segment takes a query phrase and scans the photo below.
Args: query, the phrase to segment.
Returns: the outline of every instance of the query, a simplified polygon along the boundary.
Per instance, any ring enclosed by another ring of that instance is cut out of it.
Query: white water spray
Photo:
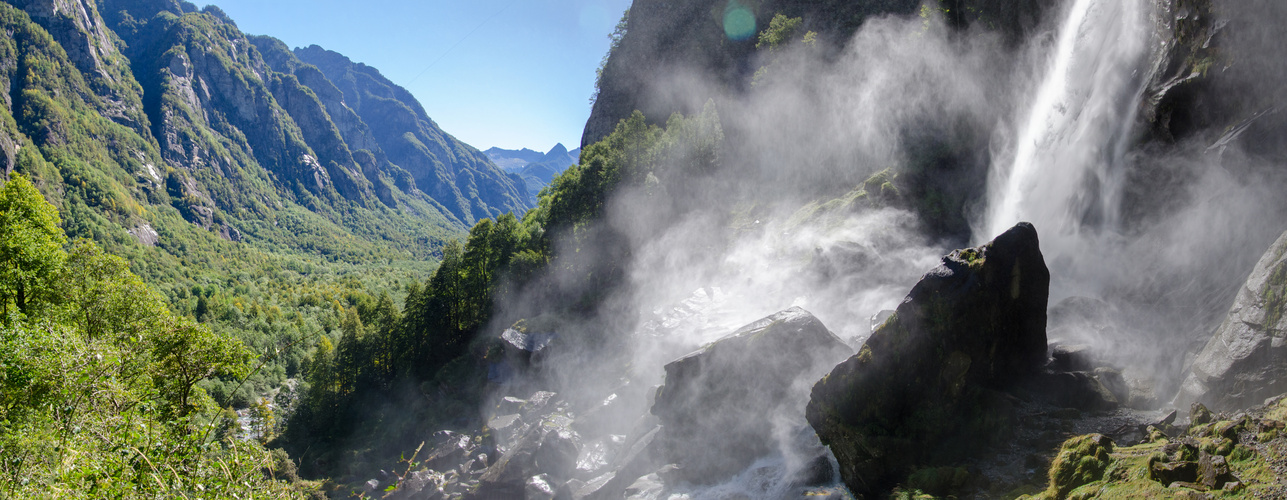
[[[1031,221],[1042,231],[1044,248],[1060,240],[1075,239],[1083,228],[1111,229],[1115,226],[1120,193],[1122,160],[1145,76],[1139,68],[1148,51],[1149,32],[1145,2],[1114,0],[1073,0],[1059,33],[1045,73],[1009,154],[1003,153],[994,162],[989,192],[989,207],[981,232],[974,239],[985,242],[1021,220]],[[1002,166],[1010,159],[1009,169]]]

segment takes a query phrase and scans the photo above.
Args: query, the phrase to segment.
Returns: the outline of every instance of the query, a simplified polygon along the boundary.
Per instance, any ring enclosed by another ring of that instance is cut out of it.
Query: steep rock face
[[[52,35],[101,100],[98,107],[102,113],[111,119],[145,134],[148,124],[141,104],[141,89],[130,71],[128,62],[117,50],[118,38],[107,26],[93,0],[15,0],[8,2],[27,12],[33,20]]]
[[[625,34],[607,60],[600,80],[599,91],[583,133],[581,147],[592,144],[611,133],[619,120],[626,118],[637,108],[651,120],[659,123],[675,112],[689,114],[698,111],[710,95],[688,95],[674,91],[672,77],[696,74],[709,79],[720,89],[746,89],[757,67],[756,37],[735,41],[724,34],[723,17],[728,10],[740,6],[750,9],[754,15],[756,32],[763,30],[777,13],[804,19],[800,29],[818,32],[826,44],[842,46],[867,19],[884,14],[909,15],[917,12],[923,2],[912,0],[891,0],[875,2],[780,0],[756,2],[734,2],[710,0],[637,0],[631,5]],[[1010,40],[1018,40],[1026,32],[1036,28],[1047,8],[1057,2],[1050,0],[1030,2],[1015,0],[949,0],[940,2],[950,23],[961,28],[976,24],[1004,33]]]
[[[276,100],[299,127],[305,141],[317,155],[317,159],[326,169],[336,188],[345,198],[362,202],[367,183],[337,128],[316,95],[293,75],[273,74],[269,79],[269,87]]]
[[[180,17],[163,10],[138,27],[134,37],[127,39],[146,91],[145,107],[153,118],[155,134],[167,163],[184,169],[200,183],[206,197],[223,209],[252,206],[259,202],[231,185],[274,186],[293,197],[316,195],[324,199],[339,200],[335,184],[352,194],[356,191],[346,175],[332,176],[306,142],[300,129],[274,97],[268,85],[273,74],[238,28],[216,15],[191,12]],[[305,104],[296,102],[296,112]]]
[[[743,469],[757,458],[769,452],[773,443],[774,424],[787,419],[799,421],[805,386],[853,351],[811,314],[797,307],[786,310],[752,323],[697,351],[667,364],[665,384],[659,389],[651,412],[659,418],[663,426],[659,438],[668,461],[683,466],[681,473],[686,480],[698,482],[714,481]]]
[[[1046,311],[1050,275],[1040,251],[1036,231],[1030,224],[1021,223],[984,246],[951,252],[939,267],[926,274],[888,320],[875,331],[858,353],[840,364],[813,387],[805,417],[839,461],[842,479],[855,494],[870,497],[884,495],[916,468],[950,464],[1009,432],[1009,401],[998,390],[1039,371],[1046,360]]]
[[[377,70],[316,46],[295,50],[295,55],[303,62],[316,66],[343,94],[343,105],[354,111],[369,128],[371,136],[380,146],[391,162],[410,172],[418,187],[443,204],[458,218],[468,224],[483,218],[493,217],[509,211],[521,212],[527,208],[522,189],[522,180],[518,176],[502,172],[482,153],[445,133],[429,118],[418,101],[407,91],[384,78]]]
[[[1287,233],[1284,233],[1261,258],[1239,292],[1225,320],[1195,360],[1176,400],[1176,407],[1184,408],[1195,402],[1200,402],[1218,411],[1229,411],[1261,404],[1265,399],[1287,391],[1287,321],[1283,316],[1284,304],[1287,300]]]
[[[393,187],[433,205],[438,203],[416,188],[415,182],[410,173],[389,161],[379,143],[371,133],[370,129],[355,112],[345,104],[343,93],[317,68],[298,59],[282,41],[266,36],[253,36],[249,38],[259,51],[265,61],[276,72],[291,75],[312,93],[313,97],[324,107],[329,123],[339,135],[340,139],[352,153],[361,173],[372,185],[376,195],[382,202],[391,207],[399,206],[392,192]],[[438,211],[446,213],[445,208]],[[367,153],[359,155],[362,150]]]

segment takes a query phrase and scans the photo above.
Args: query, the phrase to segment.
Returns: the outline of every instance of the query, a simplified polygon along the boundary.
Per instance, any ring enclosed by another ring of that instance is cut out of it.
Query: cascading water
[[[994,158],[986,218],[974,239],[984,242],[1021,220],[1032,222],[1043,232],[1043,248],[1064,248],[1084,230],[1111,229],[1115,226],[1121,181],[1120,168],[1146,76],[1141,64],[1148,53],[1150,33],[1145,2],[1112,0],[1073,0],[1047,62],[1047,67],[1010,150]]]

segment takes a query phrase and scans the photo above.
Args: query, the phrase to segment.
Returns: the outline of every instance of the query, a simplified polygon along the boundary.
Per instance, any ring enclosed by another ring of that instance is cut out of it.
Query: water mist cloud
[[[644,100],[685,103],[692,110],[712,99],[723,130],[720,168],[709,173],[660,168],[657,183],[618,192],[594,227],[628,243],[602,248],[589,241],[556,243],[565,259],[625,263],[624,283],[590,320],[563,326],[562,338],[576,339],[575,329],[601,331],[618,342],[611,355],[568,341],[547,368],[551,387],[574,401],[600,401],[615,391],[632,402],[620,405],[620,418],[631,421],[647,413],[647,387],[660,384],[663,365],[752,321],[791,306],[802,306],[854,347],[867,336],[872,315],[897,305],[914,283],[952,247],[967,243],[926,229],[927,211],[921,206],[885,206],[855,195],[869,176],[887,168],[933,191],[960,195],[976,241],[987,241],[996,230],[986,207],[995,204],[1024,141],[1032,141],[1030,113],[1050,66],[1047,55],[1057,47],[1060,19],[1051,19],[1026,44],[1013,48],[986,30],[953,31],[933,16],[870,19],[839,52],[832,53],[800,43],[762,54],[753,88],[727,92],[697,71],[681,68],[658,75],[657,93]],[[1167,400],[1183,374],[1185,353],[1220,320],[1234,292],[1263,250],[1283,229],[1287,206],[1278,194],[1287,186],[1263,151],[1236,141],[1218,152],[1206,151],[1221,131],[1191,132],[1177,143],[1132,143],[1143,135],[1136,107],[1157,55],[1133,45],[1108,65],[1087,73],[1092,82],[1068,86],[1085,99],[1060,116],[1068,128],[1049,140],[1037,140],[1028,160],[1035,169],[1085,164],[1084,177],[1054,177],[1058,191],[1031,189],[1032,198],[1052,203],[1033,213],[1051,275],[1051,307],[1068,297],[1086,297],[1103,309],[1099,325],[1052,331],[1051,341],[1091,344],[1106,362],[1127,367],[1136,383],[1152,387],[1158,400]],[[778,426],[783,451],[763,463],[784,464],[794,441],[795,416],[771,416],[792,421]],[[550,297],[531,293],[500,309],[538,313]],[[554,270],[548,279],[556,296],[576,296],[572,279]],[[1239,76],[1235,85],[1278,95],[1283,85]],[[1283,42],[1254,37],[1249,41],[1231,41],[1230,51],[1256,50]],[[1109,31],[1153,43],[1147,23]],[[1239,74],[1285,76],[1281,68],[1272,66]]]

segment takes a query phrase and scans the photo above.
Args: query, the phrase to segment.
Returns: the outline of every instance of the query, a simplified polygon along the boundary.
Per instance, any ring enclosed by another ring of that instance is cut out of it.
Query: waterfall
[[[1044,75],[1023,118],[1019,120],[1013,145],[994,158],[989,187],[987,212],[981,228],[976,229],[975,240],[987,241],[1022,219],[1033,223],[1042,231],[1044,248],[1061,240],[1074,240],[1085,230],[1112,229],[1117,223],[1123,158],[1146,76],[1141,67],[1149,51],[1150,32],[1146,5],[1141,0],[1073,0],[1050,53],[1044,60]]]

